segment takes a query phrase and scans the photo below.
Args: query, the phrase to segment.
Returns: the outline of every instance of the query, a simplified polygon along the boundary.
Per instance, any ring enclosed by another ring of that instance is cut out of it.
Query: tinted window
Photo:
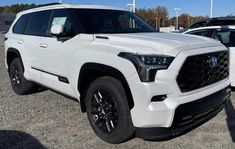
[[[235,25],[235,20],[213,20],[212,22],[214,23],[211,23],[215,26],[219,26],[228,25]]]
[[[41,36],[46,35],[46,30],[48,25],[48,21],[50,16],[50,11],[39,11],[41,12],[36,12],[29,15],[31,15],[30,20],[28,24],[24,33],[25,34],[30,35],[34,35]]]
[[[28,14],[26,15],[22,15],[18,20],[14,26],[13,29],[13,33],[22,34],[24,33],[24,30],[27,24],[29,19],[29,15]]]
[[[213,38],[219,41],[225,45],[225,46],[230,47],[235,47],[235,30],[230,31],[228,30],[223,30],[219,29],[215,31]]]
[[[127,11],[109,10],[88,9],[76,9],[78,10],[74,10],[76,14],[78,22],[80,22],[81,27],[82,27],[81,31],[85,33],[91,34],[98,33],[130,33],[149,32],[155,32],[157,31],[153,28],[147,23],[142,19],[136,15],[132,13]]]
[[[229,38],[230,42],[229,43],[229,47],[235,47],[235,31],[234,30],[230,32]]]
[[[190,29],[202,27],[211,26],[218,26],[231,25],[235,25],[235,18],[231,19],[231,17],[229,20],[229,17],[226,21],[226,19],[218,20],[214,19],[216,20],[210,20],[198,22],[189,27]]]
[[[202,30],[190,32],[189,34],[198,35],[200,36],[211,37],[211,34],[212,30],[208,30],[210,29],[206,30]]]
[[[66,37],[72,37],[76,35],[76,32],[75,27],[73,21],[70,16],[68,12],[69,11],[67,11],[63,9],[58,9],[60,10],[54,10],[50,24],[50,28],[49,27],[48,33],[50,33],[49,29],[54,25],[63,25],[64,27],[62,35],[59,36]]]
[[[202,21],[204,22],[200,22],[196,23],[188,28],[192,29],[202,27],[211,26],[212,25],[211,22],[207,21]]]

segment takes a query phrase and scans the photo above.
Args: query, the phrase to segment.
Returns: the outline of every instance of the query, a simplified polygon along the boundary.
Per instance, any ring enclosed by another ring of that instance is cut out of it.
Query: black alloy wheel
[[[20,59],[19,58],[15,58],[12,62],[9,69],[9,74],[12,87],[13,91],[17,94],[20,95],[24,95],[30,93],[33,87],[33,83],[30,81],[26,80],[24,76],[24,72],[22,64]]]
[[[96,80],[91,83],[87,91],[86,98],[85,97],[86,103],[86,107],[88,119],[92,128],[98,137],[107,142],[112,143],[120,143],[128,139],[133,135],[134,131],[134,127],[132,121],[125,91],[120,81],[114,78],[107,76],[96,79]]]
[[[112,96],[112,95],[108,94],[110,93],[104,89],[99,89],[93,93],[93,98],[90,105],[91,113],[96,126],[99,130],[105,133],[112,133],[115,129],[117,126],[118,121],[118,117],[117,106]]]

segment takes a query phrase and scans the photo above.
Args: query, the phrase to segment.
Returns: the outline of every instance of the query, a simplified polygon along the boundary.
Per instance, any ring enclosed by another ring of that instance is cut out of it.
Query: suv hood
[[[108,44],[109,46],[116,47],[127,52],[137,53],[150,54],[165,54],[173,56],[175,56],[180,52],[183,50],[190,50],[192,49],[205,47],[212,46],[221,46],[221,45],[218,41],[208,38],[199,36],[191,35],[186,35],[178,33],[132,33],[130,34],[95,34],[94,37],[95,41],[96,41],[100,44]]]

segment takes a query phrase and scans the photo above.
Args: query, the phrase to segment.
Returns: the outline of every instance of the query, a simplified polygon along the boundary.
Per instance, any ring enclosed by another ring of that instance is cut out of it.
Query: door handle
[[[40,47],[43,48],[47,48],[48,45],[46,44],[40,44]]]
[[[23,44],[23,41],[17,41],[18,44]]]

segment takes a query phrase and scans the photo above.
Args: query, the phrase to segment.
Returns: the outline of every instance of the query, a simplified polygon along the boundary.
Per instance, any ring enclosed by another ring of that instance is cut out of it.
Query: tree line
[[[166,7],[162,6],[158,6],[155,8],[144,8],[138,9],[137,8],[136,13],[148,22],[151,26],[159,28],[162,27],[175,26],[176,22],[176,18],[175,16],[170,18],[169,15],[168,10]],[[179,27],[181,27],[185,28],[191,25],[192,24],[197,22],[201,20],[201,19],[208,18],[208,16],[190,16],[190,15],[186,13],[182,13],[179,17]]]
[[[35,4],[12,4],[14,5],[6,6],[0,6],[0,13],[17,13],[24,10],[32,8],[39,6]]]
[[[163,6],[158,6],[155,8],[144,8],[136,9],[136,13],[148,22],[151,26],[160,28],[158,27],[174,26],[176,23],[176,18],[174,17],[169,18],[169,13],[167,8]],[[0,13],[17,13],[23,10],[34,8],[41,5],[31,4],[12,4],[14,5],[6,6],[0,6]],[[179,26],[185,28],[194,23],[204,18],[207,18],[207,16],[197,16],[193,17],[186,13],[184,13],[179,16]]]

